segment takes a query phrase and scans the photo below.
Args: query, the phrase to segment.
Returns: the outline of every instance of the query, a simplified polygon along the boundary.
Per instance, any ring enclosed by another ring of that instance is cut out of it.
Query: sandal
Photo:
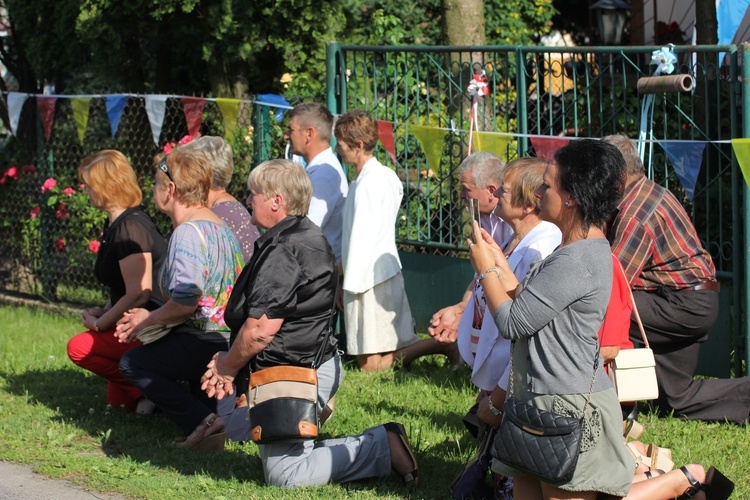
[[[638,422],[629,418],[623,421],[623,438],[627,443],[628,439],[638,440],[644,431],[644,427]]]
[[[660,448],[654,444],[650,444],[648,447],[646,456],[642,455],[635,446],[635,442],[630,442],[625,444],[637,463],[635,464],[643,465],[650,470],[658,469],[666,472],[670,471],[674,468],[674,464],[671,459],[671,450],[667,448]]]
[[[690,485],[687,489],[677,500],[685,500],[692,499],[698,492],[703,491],[706,493],[706,500],[725,500],[729,498],[735,487],[734,483],[716,469],[714,467],[710,467],[706,474],[705,484],[696,480],[685,466],[679,467],[687,479]]]
[[[222,432],[224,428],[224,421],[220,417],[213,413],[211,413],[194,429],[192,433],[185,438],[176,440],[174,444],[179,448],[189,448],[200,453],[210,453],[223,451],[226,439],[226,433]]]
[[[654,470],[647,471],[643,474],[645,475],[647,479],[652,479],[656,477],[660,476],[666,473],[666,472],[660,469],[652,469]]]
[[[382,424],[386,431],[395,434],[399,439],[405,450],[410,457],[413,464],[413,470],[410,472],[402,475],[405,485],[409,488],[415,488],[419,483],[419,472],[416,458],[410,446],[409,445],[405,430],[402,424],[394,422]],[[392,467],[394,471],[399,472],[393,466]]]

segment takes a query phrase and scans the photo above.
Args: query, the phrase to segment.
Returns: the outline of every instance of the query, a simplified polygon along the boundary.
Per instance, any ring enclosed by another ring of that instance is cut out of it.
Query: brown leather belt
[[[719,292],[720,288],[720,284],[716,281],[706,281],[696,285],[691,286],[687,289],[698,291],[709,290]]]

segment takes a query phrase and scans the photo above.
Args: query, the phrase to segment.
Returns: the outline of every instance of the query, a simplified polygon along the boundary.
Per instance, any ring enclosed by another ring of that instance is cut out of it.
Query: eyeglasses
[[[167,164],[167,159],[166,161],[167,156],[165,155],[159,162],[156,167],[163,172],[168,177],[170,181],[176,185],[175,181],[174,180],[169,171]]]

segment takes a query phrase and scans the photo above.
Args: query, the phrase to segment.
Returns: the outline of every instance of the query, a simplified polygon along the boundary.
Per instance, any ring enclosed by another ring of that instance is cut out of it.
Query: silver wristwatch
[[[497,416],[501,416],[503,412],[499,408],[495,407],[491,399],[491,396],[488,396],[488,405],[489,409],[493,415]]]

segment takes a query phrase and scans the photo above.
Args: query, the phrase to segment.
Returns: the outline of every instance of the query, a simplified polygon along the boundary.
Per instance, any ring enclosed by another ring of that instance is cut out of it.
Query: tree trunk
[[[697,37],[697,45],[716,45],[718,42],[718,29],[716,5],[716,0],[695,0],[695,10]]]

